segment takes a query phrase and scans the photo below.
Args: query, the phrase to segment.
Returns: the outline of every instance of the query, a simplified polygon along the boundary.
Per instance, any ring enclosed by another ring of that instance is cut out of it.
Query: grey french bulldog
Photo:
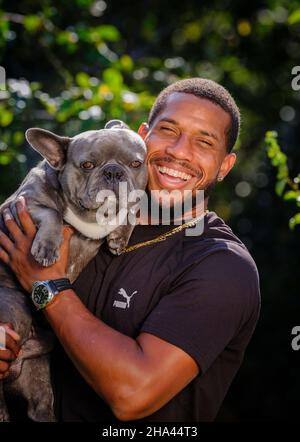
[[[1,215],[8,206],[19,224],[15,204],[18,196],[24,196],[28,210],[38,229],[32,245],[31,252],[36,261],[46,267],[59,260],[59,251],[63,238],[63,226],[64,220],[77,229],[71,238],[67,278],[73,283],[88,262],[95,256],[105,237],[112,253],[119,254],[127,244],[134,225],[119,220],[122,225],[98,224],[97,212],[109,199],[98,201],[97,195],[100,190],[113,191],[116,196],[117,212],[121,207],[127,207],[128,213],[135,214],[139,206],[138,202],[129,203],[120,199],[119,183],[126,183],[129,191],[145,188],[147,182],[146,147],[142,139],[120,120],[112,120],[106,124],[104,129],[84,132],[72,138],[59,136],[46,130],[35,128],[27,129],[26,138],[30,145],[45,158],[30,171],[16,192],[0,206],[0,229],[8,233]],[[50,381],[49,354],[53,346],[54,336],[51,331],[38,323],[29,295],[24,292],[10,269],[0,261],[0,323],[10,322],[21,337],[22,353],[11,366],[9,377],[0,382],[0,421],[10,421],[7,403],[8,397],[18,397],[27,404],[27,416],[34,421],[55,421],[53,409],[53,395]],[[108,210],[106,216],[108,221],[112,219]]]

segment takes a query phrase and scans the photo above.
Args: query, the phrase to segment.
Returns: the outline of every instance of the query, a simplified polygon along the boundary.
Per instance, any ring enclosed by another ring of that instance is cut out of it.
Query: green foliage
[[[278,112],[282,105],[282,91],[286,92],[290,87],[290,52],[298,54],[297,31],[297,2],[270,0],[264,8],[256,4],[248,11],[241,12],[237,2],[231,2],[231,8],[224,9],[222,0],[201,2],[202,6],[192,2],[187,5],[178,0],[169,5],[152,2],[150,10],[145,7],[145,2],[127,1],[107,4],[103,1],[83,0],[68,3],[41,1],[37,8],[31,0],[18,1],[2,2],[0,13],[0,48],[1,64],[8,69],[7,90],[0,93],[0,126],[2,147],[0,153],[0,200],[13,191],[35,160],[25,142],[15,143],[13,133],[24,132],[29,126],[38,126],[71,136],[81,131],[102,127],[109,118],[121,118],[135,130],[145,120],[156,95],[161,89],[177,79],[195,76],[211,78],[221,83],[231,91],[241,107],[243,123],[241,137],[236,147],[239,153],[238,165],[220,189],[214,203],[221,216],[227,219],[235,215],[234,206],[241,204],[240,197],[228,189],[245,180],[252,186],[251,198],[255,197],[257,189],[253,171],[260,161],[259,146],[267,127],[276,127]],[[276,188],[280,194],[285,184],[284,175]],[[280,60],[280,63],[270,64],[267,59]],[[14,169],[14,180],[8,179]]]
[[[278,136],[277,132],[273,131],[266,132],[265,140],[267,151],[268,156],[270,159],[273,166],[277,168],[277,182],[275,188],[276,192],[278,196],[282,196],[283,200],[287,201],[291,201],[295,203],[300,208],[300,189],[299,185],[300,181],[300,174],[293,179],[289,176],[289,172],[287,164],[287,157],[282,151],[278,143]],[[289,225],[291,229],[294,229],[297,224],[300,224],[300,212],[294,215],[289,221]],[[288,186],[289,190],[285,190]]]
[[[300,29],[299,0],[272,0],[244,2],[240,0],[174,0],[170,2],[138,0],[109,1],[87,0],[62,1],[56,0],[1,0],[0,5],[0,64],[7,69],[7,88],[4,92],[0,86],[0,203],[16,189],[28,171],[39,159],[23,139],[27,127],[40,127],[71,136],[81,131],[101,128],[109,118],[120,117],[135,130],[145,120],[155,97],[162,88],[178,79],[195,76],[213,79],[228,88],[237,101],[242,113],[242,132],[236,147],[237,164],[212,195],[209,207],[225,219],[253,254],[259,270],[264,301],[262,318],[256,340],[246,358],[249,364],[239,377],[233,397],[234,406],[226,405],[225,420],[230,416],[234,420],[290,420],[292,415],[297,419],[299,370],[292,365],[290,346],[287,342],[278,349],[291,325],[299,321],[300,296],[296,276],[298,272],[300,237],[286,228],[286,212],[298,204],[300,174],[293,181],[287,177],[299,173],[300,156],[299,93],[291,88],[292,68],[300,63]],[[282,204],[273,191],[274,170],[261,146],[269,127],[275,128],[283,139],[286,155],[276,146],[273,135],[268,138],[278,176],[277,193],[292,205]],[[286,119],[283,112],[285,105],[293,109],[295,117]],[[291,228],[299,224],[299,212],[292,217]],[[288,171],[285,155],[290,159]],[[251,389],[239,386],[252,385]]]

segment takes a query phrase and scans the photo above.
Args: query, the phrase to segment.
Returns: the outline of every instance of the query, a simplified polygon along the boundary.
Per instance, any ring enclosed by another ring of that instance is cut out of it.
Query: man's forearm
[[[128,401],[132,400],[139,384],[145,379],[143,352],[137,341],[118,332],[91,314],[82,303],[73,290],[67,290],[56,298],[54,302],[44,309],[45,315],[65,350],[85,380],[98,394],[106,400],[116,415],[123,414],[121,408],[125,408]]]

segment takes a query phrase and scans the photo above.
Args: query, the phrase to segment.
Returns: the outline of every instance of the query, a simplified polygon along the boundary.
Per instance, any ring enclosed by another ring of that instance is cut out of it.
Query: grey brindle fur
[[[131,224],[110,228],[110,231],[96,224],[96,212],[101,203],[96,201],[98,190],[107,189],[114,191],[120,206],[118,187],[119,182],[127,182],[128,191],[145,188],[147,181],[147,171],[145,162],[146,148],[141,138],[120,121],[112,120],[101,130],[84,132],[72,138],[58,136],[42,129],[29,129],[26,133],[27,140],[44,158],[37,166],[30,171],[16,192],[0,206],[0,230],[7,231],[1,216],[5,207],[9,207],[18,222],[15,204],[18,196],[25,196],[26,205],[38,230],[32,245],[31,253],[38,262],[44,266],[48,266],[59,260],[59,251],[63,237],[63,220],[77,227],[74,217],[84,222],[81,234],[77,229],[71,238],[67,277],[73,282],[88,263],[96,254],[105,237],[111,252],[118,255],[127,244],[133,229]],[[0,323],[10,322],[21,337],[22,353],[12,365],[9,377],[0,382],[0,421],[10,421],[5,399],[10,395],[27,400],[27,416],[34,421],[55,421],[53,409],[53,395],[50,382],[49,361],[49,353],[53,347],[54,338],[51,331],[37,325],[33,308],[28,294],[23,291],[10,269],[0,261]],[[93,162],[96,166],[90,170],[85,170],[80,166],[87,161]],[[137,210],[138,204],[131,203],[127,207],[133,212]],[[70,218],[70,208],[73,214]]]

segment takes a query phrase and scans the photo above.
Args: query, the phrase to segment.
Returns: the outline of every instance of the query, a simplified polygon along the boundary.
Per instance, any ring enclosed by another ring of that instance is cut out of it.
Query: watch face
[[[34,290],[33,296],[34,302],[38,304],[38,305],[42,305],[49,300],[49,293],[48,288],[44,285],[40,284],[42,285],[37,286]]]

